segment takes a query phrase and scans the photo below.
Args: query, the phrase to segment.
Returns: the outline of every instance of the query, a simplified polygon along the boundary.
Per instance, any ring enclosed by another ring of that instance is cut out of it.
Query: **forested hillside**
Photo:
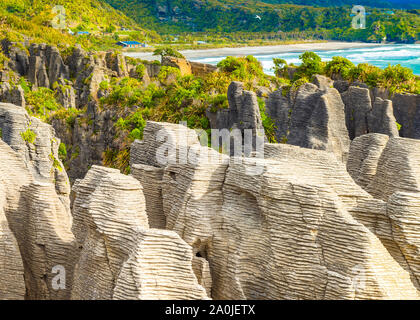
[[[272,4],[255,1],[213,0],[200,1],[196,0],[189,1],[173,0],[133,0],[129,1],[115,0],[106,0],[109,4],[122,11],[135,20],[141,25],[150,27],[164,33],[199,32],[274,32],[278,34],[284,34],[300,32],[302,38],[314,37],[322,39],[329,39],[353,41],[381,41],[386,37],[386,41],[407,42],[413,42],[420,39],[419,27],[420,23],[420,14],[415,10],[395,10],[391,12],[387,9],[367,8],[367,28],[357,30],[352,28],[352,17],[351,7],[316,7],[285,4]]]
[[[291,4],[306,5],[324,7],[348,6],[352,6],[356,4],[366,6],[380,8],[393,8],[400,9],[402,8],[407,9],[420,8],[420,1],[416,0],[360,0],[355,2],[354,0],[262,0],[262,2],[277,4]]]
[[[122,28],[129,29],[137,32],[145,36],[147,32],[153,38],[159,38],[155,32],[148,32],[138,26],[135,21],[129,18],[109,5],[102,1],[94,0],[57,0],[53,1],[41,0],[2,0],[0,3],[0,39],[6,38],[12,41],[21,41],[26,38],[33,42],[46,43],[57,45],[63,45],[79,43],[88,48],[101,48],[116,42],[114,38],[113,32]],[[63,23],[64,28],[61,30],[53,27],[53,23],[60,23],[59,12],[54,13],[53,8],[57,5],[62,5],[65,10],[65,19]],[[89,36],[79,36],[71,35],[70,32],[76,33],[79,31],[84,31],[89,32]]]

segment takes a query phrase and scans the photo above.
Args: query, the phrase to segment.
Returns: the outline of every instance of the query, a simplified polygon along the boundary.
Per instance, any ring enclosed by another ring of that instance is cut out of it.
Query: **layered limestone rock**
[[[71,83],[68,82],[60,79],[57,83],[56,88],[56,96],[57,102],[61,104],[63,107],[67,109],[72,108],[76,108],[76,94],[71,84]]]
[[[219,129],[226,129],[237,128],[242,130],[245,129],[262,129],[262,123],[256,95],[254,92],[244,90],[244,83],[234,81],[229,86],[227,96],[228,94],[229,108],[219,110],[214,115],[208,112],[208,114],[212,128]]]
[[[17,247],[14,260],[12,255],[6,265],[14,265],[14,273],[8,275],[17,282],[10,286],[10,292],[22,292],[29,299],[68,299],[72,281],[72,267],[74,256],[72,256],[74,241],[71,231],[71,215],[58,197],[54,184],[38,182],[31,171],[27,167],[22,157],[0,140],[0,184],[5,195],[2,208],[7,219],[7,223],[2,220],[2,229],[8,224],[16,239]],[[0,243],[10,250],[13,242],[9,236],[8,241]],[[63,273],[55,274],[56,267],[63,271]],[[19,280],[24,278],[24,284],[22,289],[23,282]],[[18,257],[21,257],[20,263]],[[23,265],[23,269],[19,266]]]
[[[376,97],[373,104],[372,101],[372,95],[370,90],[366,88],[354,86],[350,86],[349,89],[342,93],[342,98],[346,108],[346,123],[349,133],[350,138],[353,139],[368,133],[376,133],[385,134],[392,137],[398,137],[399,135],[397,124],[394,114],[393,104],[391,100],[383,99],[379,96],[378,90],[375,91]]]
[[[75,255],[75,243],[73,234],[71,233],[72,217],[59,199],[52,184],[39,182],[35,182],[22,188],[22,194],[19,206],[20,213],[19,222],[23,224],[22,233],[17,233],[17,238],[21,251],[25,268],[25,280],[27,291],[26,299],[46,300],[54,300],[69,299],[71,290]]]
[[[404,192],[415,193],[420,192],[420,140],[401,138],[388,138],[387,136],[376,134],[370,134],[358,138],[353,141],[350,151],[351,155],[347,164],[347,168],[354,180],[375,197],[387,201],[392,194],[396,192]]]
[[[205,161],[213,151],[195,144],[175,147],[196,154],[193,161],[186,163],[171,163],[165,167],[162,185],[163,207],[168,229],[176,231],[193,249],[198,258],[208,260],[212,282],[211,289],[213,299],[354,299],[419,298],[414,273],[405,261],[402,248],[394,241],[385,203],[374,198],[357,186],[333,153],[287,145],[266,145],[265,159],[215,157],[218,161]],[[143,150],[143,163],[154,165],[149,160],[157,156],[149,153],[159,149],[163,142],[155,139],[155,145]]]
[[[276,131],[277,141],[307,148],[324,150],[332,152],[336,155],[338,159],[345,161],[347,155],[350,142],[345,123],[344,106],[339,93],[336,89],[325,86],[324,91],[313,84],[307,83],[299,88],[294,96],[291,92],[284,97],[282,88],[269,96],[266,107],[269,115],[275,122],[277,127]]]
[[[186,163],[188,158],[187,149],[188,146],[199,144],[197,133],[183,125],[148,121],[144,131],[144,140],[135,140],[132,144],[130,150],[130,165],[137,164],[144,164],[156,167],[165,167],[169,162],[176,163],[182,161],[182,163]]]
[[[117,54],[111,51],[106,53],[106,58],[105,56],[106,64],[107,68],[111,70],[116,72],[118,77],[124,77],[128,76],[128,70],[124,56],[121,54]]]
[[[365,189],[376,198],[387,200],[394,192],[420,192],[420,140],[400,138],[391,138],[384,149],[377,165],[377,171],[371,182]]]
[[[345,105],[346,120],[346,124],[348,129],[349,135],[351,140],[359,136],[369,133],[368,125],[367,116],[370,112],[372,108],[372,104],[369,89],[351,86],[346,92],[342,93],[342,99]]]
[[[80,251],[80,257],[76,266],[72,296],[73,299],[203,299],[207,297],[203,287],[199,285],[192,269],[192,250],[176,233],[165,230],[149,229],[147,216],[145,210],[146,206],[140,183],[132,177],[123,175],[117,170],[94,166],[83,180],[76,181],[75,188],[76,197],[73,206],[74,222],[73,231],[76,237]]]
[[[222,231],[225,235],[218,244],[216,236],[212,248],[216,258],[210,264],[213,274],[213,297],[239,296],[243,298],[266,299],[324,299],[413,298],[418,298],[418,294],[410,278],[410,274],[396,262],[375,234],[353,216],[352,211],[364,210],[363,214],[372,215],[377,214],[372,206],[375,202],[348,181],[338,180],[336,171],[328,170],[328,162],[323,162],[324,168],[319,168],[320,164],[311,165],[312,160],[293,158],[293,163],[287,157],[266,163],[264,173],[256,177],[244,175],[246,164],[229,167],[223,191],[224,199],[222,213],[225,223]],[[228,251],[222,248],[223,239],[228,239]],[[230,256],[229,263],[217,256]],[[339,172],[344,176],[343,166]],[[341,189],[345,184],[348,190]],[[268,262],[266,256],[271,256]],[[311,172],[310,176],[304,172]]]
[[[416,278],[418,284],[420,284],[420,193],[395,192],[390,198],[388,204],[388,215],[390,219],[392,228],[392,232],[394,240],[398,245],[409,267]]]
[[[210,73],[215,72],[218,70],[217,66],[197,62],[189,61],[189,62],[191,66],[191,71],[193,75],[198,76],[205,76]]]
[[[168,56],[162,56],[162,59],[161,64],[164,66],[169,66],[174,67],[180,70],[181,76],[191,75],[192,73],[192,69],[191,65],[189,61],[185,59]]]
[[[1,47],[3,51],[9,59],[7,66],[12,70],[16,72],[22,76],[27,74],[29,66],[29,56],[27,50],[20,44],[13,43],[5,39],[1,41]]]
[[[59,159],[58,152],[60,141],[56,138],[54,130],[51,126],[34,117],[30,117],[24,108],[10,104],[0,103],[0,123],[1,139],[5,142],[22,157],[27,168],[29,168],[36,180],[44,182],[54,183],[57,192],[69,211],[69,206],[68,197],[70,193],[70,183],[63,165]]]
[[[378,162],[381,155],[389,140],[389,136],[378,134],[368,134],[359,137],[353,140],[350,147],[349,156],[347,163],[347,170],[356,183],[364,189],[366,189],[376,175]]]
[[[143,188],[143,191],[146,203],[146,210],[150,227],[160,229],[165,229],[166,225],[166,218],[163,211],[162,192],[162,181],[164,170],[161,168],[146,165],[142,164],[133,164],[131,167],[131,173],[133,177],[140,181]]]
[[[32,44],[29,49],[30,54],[29,58],[28,79],[35,87],[51,87],[58,79],[69,79],[69,69],[67,65],[66,66],[57,48],[43,44]]]
[[[381,98],[377,97],[371,111],[367,116],[369,132],[385,134],[391,137],[398,137],[399,135],[397,124],[396,120],[393,113],[393,106],[391,100],[382,100]]]
[[[211,108],[207,109],[206,114],[210,122],[211,128],[219,130],[219,146],[227,142],[222,141],[230,138],[230,154],[233,155],[235,151],[234,148],[235,144],[246,144],[246,139],[252,140],[252,150],[248,150],[244,148],[243,152],[248,153],[258,148],[257,145],[262,141],[267,140],[264,134],[260,111],[256,94],[251,91],[244,90],[244,83],[234,81],[229,85],[227,94],[229,106],[229,109],[220,109],[215,112],[212,111]],[[212,132],[212,141],[218,137],[213,136],[214,132]]]
[[[10,228],[9,223],[6,217],[7,212],[17,205],[18,201],[18,190],[9,185],[10,181],[6,181],[7,174],[7,170],[14,170],[21,169],[18,165],[23,164],[13,151],[4,143],[0,139],[0,230],[0,300],[22,300],[25,296],[25,286],[23,262],[15,236]],[[24,173],[15,172],[10,175],[22,175],[24,179]]]
[[[5,201],[5,195],[2,186],[0,186],[0,262],[0,300],[24,300],[25,294],[24,269],[22,260],[16,239],[9,227],[4,211]]]
[[[400,134],[401,137],[411,138],[416,139],[420,139],[420,95],[412,94],[396,94],[392,99],[394,107],[394,114],[397,122],[401,125]]]
[[[356,182],[375,197],[387,201],[387,209],[386,214],[388,231],[390,235],[388,242],[393,250],[401,251],[396,257],[402,265],[412,273],[413,282],[420,286],[419,277],[420,245],[417,240],[418,236],[417,228],[420,224],[419,206],[420,190],[420,141],[402,138],[391,138],[387,136],[376,134],[370,134],[358,138],[353,141],[350,152],[351,156],[347,165],[349,172]]]
[[[327,77],[320,75],[314,75],[312,81],[316,86],[322,90],[327,90],[334,87],[334,81],[331,79]]]
[[[14,104],[23,107],[27,106],[26,105],[26,100],[25,102],[24,92],[20,85],[14,86],[13,86],[6,82],[2,82],[4,83],[0,83],[0,101],[2,102]]]

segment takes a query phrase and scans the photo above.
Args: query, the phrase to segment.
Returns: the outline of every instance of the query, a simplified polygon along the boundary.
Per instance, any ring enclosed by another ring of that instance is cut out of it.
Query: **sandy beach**
[[[268,54],[292,52],[317,51],[330,50],[337,50],[353,48],[377,47],[382,45],[378,44],[355,42],[322,42],[320,43],[305,43],[284,45],[266,46],[245,47],[231,48],[221,48],[197,50],[188,50],[180,51],[187,59],[191,59],[204,57],[231,56],[242,56],[260,54]],[[157,60],[158,56],[153,56],[153,52],[128,52],[124,55],[147,60]]]

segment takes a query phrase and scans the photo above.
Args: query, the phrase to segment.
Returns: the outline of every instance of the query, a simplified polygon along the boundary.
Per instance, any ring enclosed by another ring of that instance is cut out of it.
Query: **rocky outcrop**
[[[19,208],[20,213],[19,222],[24,225],[22,232],[16,234],[21,251],[25,268],[25,280],[27,291],[26,299],[46,300],[56,300],[69,299],[72,285],[73,268],[75,256],[75,246],[74,237],[71,231],[72,219],[70,214],[58,197],[53,184],[37,182],[22,187]]]
[[[259,106],[256,94],[251,91],[244,90],[244,83],[234,81],[229,85],[227,94],[229,105],[229,109],[220,109],[215,112],[212,111],[211,108],[207,109],[206,114],[210,121],[211,128],[219,130],[219,145],[223,146],[225,140],[224,133],[228,135],[227,139],[230,139],[230,153],[232,156],[235,152],[235,144],[240,143],[245,145],[247,138],[248,130],[250,134],[250,139],[252,139],[252,149],[247,151],[245,147],[242,151],[248,153],[256,149],[260,140],[266,140],[265,136],[261,136],[263,128]],[[217,136],[212,136],[212,141],[217,141]],[[238,136],[234,137],[236,133]],[[238,150],[241,150],[241,146]]]
[[[397,124],[396,120],[394,116],[393,111],[392,101],[388,100],[383,100],[378,97],[376,99],[372,109],[367,116],[369,132],[385,134],[391,137],[398,137],[399,135]]]
[[[369,133],[380,133],[395,137],[399,136],[397,122],[394,116],[394,110],[392,100],[383,99],[378,96],[374,99],[374,103],[372,103],[372,95],[370,90],[366,88],[354,86],[350,86],[348,90],[342,93],[342,98],[346,108],[346,124],[348,129],[349,135],[352,140],[362,135]]]
[[[23,89],[20,85],[14,86],[13,86],[6,82],[2,82],[4,83],[0,83],[0,100],[1,102],[10,103],[18,106],[25,107],[26,103]]]
[[[394,109],[394,114],[397,122],[401,125],[400,134],[401,137],[411,138],[416,139],[420,139],[420,95],[410,94],[397,94],[392,98]]]
[[[372,108],[372,104],[369,89],[351,86],[348,91],[342,93],[342,99],[345,105],[346,123],[348,130],[350,139],[352,140],[357,137],[365,134],[369,133],[367,117],[370,112]]]
[[[177,150],[178,146],[185,146],[198,145],[197,134],[194,130],[189,129],[185,126],[176,124],[164,123],[148,121],[144,131],[144,140],[135,140],[132,144],[130,150],[130,165],[139,164],[143,164],[156,167],[164,167],[169,163],[186,163],[188,159],[187,149],[181,150]],[[162,142],[162,144],[156,142]]]
[[[388,215],[391,222],[393,238],[398,245],[409,267],[416,279],[418,284],[420,284],[420,237],[419,233],[420,219],[420,193],[395,192],[390,198],[388,204]]]
[[[3,51],[9,59],[8,63],[8,67],[22,76],[26,75],[28,73],[29,65],[29,56],[27,50],[20,44],[13,43],[7,40],[1,40],[1,47]]]
[[[59,79],[55,88],[57,102],[65,108],[67,109],[72,108],[76,108],[76,94],[74,89],[72,85],[68,82],[61,79]]]
[[[107,52],[105,57],[106,63],[106,67],[116,73],[118,77],[124,77],[128,76],[128,70],[124,56],[121,55],[123,54],[117,54],[113,52]]]
[[[93,166],[85,179],[77,182],[75,189],[76,196],[74,204],[74,233],[81,249],[79,261],[76,267],[72,299],[205,299],[206,295],[204,288],[199,285],[192,269],[192,250],[176,233],[165,230],[149,229],[145,202],[140,183],[132,177],[122,175],[116,170]],[[118,201],[124,198],[124,202]]]
[[[314,75],[312,79],[312,83],[322,90],[327,90],[334,87],[334,81],[331,79],[327,77],[320,75]]]
[[[360,188],[347,173],[343,164],[331,153],[319,150],[311,150],[289,145],[266,145],[266,159],[220,159],[214,163],[204,161],[213,151],[195,144],[176,146],[177,150],[186,150],[195,154],[198,161],[185,163],[171,163],[165,167],[162,183],[163,208],[167,223],[167,229],[176,231],[193,249],[197,256],[208,261],[212,283],[211,290],[213,299],[317,299],[419,298],[418,286],[413,269],[405,262],[403,250],[393,238],[390,221],[387,215],[387,203],[374,198]],[[163,142],[155,139],[155,145],[143,150],[143,163],[150,165],[156,156],[148,153],[158,151]],[[251,175],[248,169],[256,164],[263,169]]]
[[[134,164],[131,168],[131,173],[133,177],[140,181],[143,188],[143,191],[146,203],[146,210],[148,217],[148,221],[151,228],[165,229],[166,225],[166,218],[163,211],[162,192],[162,180],[164,171],[162,168],[150,166],[142,164]]]
[[[205,76],[210,73],[215,72],[218,70],[217,66],[212,65],[208,64],[190,61],[189,62],[191,67],[191,71],[193,75],[197,76],[201,76],[201,77]]]
[[[24,272],[23,263],[16,239],[9,226],[5,215],[4,208],[6,200],[5,199],[5,191],[3,190],[3,186],[0,186],[0,259],[2,262],[0,265],[0,300],[23,300],[25,296]]]
[[[25,285],[23,261],[20,252],[16,238],[7,219],[7,215],[12,211],[17,210],[19,201],[19,189],[13,181],[16,178],[18,183],[24,183],[30,180],[29,174],[25,170],[22,161],[12,149],[0,140],[0,262],[0,300],[6,300],[13,299],[22,300],[25,296]]]
[[[32,44],[29,49],[30,54],[29,58],[28,79],[35,87],[52,87],[55,82],[59,79],[69,79],[69,68],[64,62],[57,48],[43,44]]]
[[[34,117],[30,117],[24,108],[9,104],[0,103],[0,119],[1,139],[20,155],[24,161],[26,166],[31,172],[37,181],[52,183],[54,184],[57,192],[69,211],[68,197],[70,193],[70,183],[63,165],[59,159],[58,154],[58,150],[60,142],[58,138],[56,138],[54,130],[51,126]]]
[[[386,201],[396,192],[401,192],[416,193],[420,192],[420,140],[400,138],[388,138],[381,135],[366,135],[354,140],[351,147],[351,155],[347,166],[350,173],[356,182],[361,181],[361,186],[375,197]]]
[[[389,140],[389,136],[378,134],[368,134],[359,137],[353,140],[350,147],[349,157],[347,163],[347,170],[356,183],[366,190],[367,186],[371,183],[377,172],[377,168],[378,162]]]
[[[185,59],[168,56],[162,56],[162,60],[161,62],[162,66],[169,66],[174,67],[180,70],[181,76],[191,75],[192,73],[192,69],[191,65],[189,61]]]
[[[1,239],[0,245],[5,246],[10,259],[6,266],[13,267],[12,272],[5,273],[9,280],[17,281],[10,286],[10,292],[29,299],[68,299],[72,282],[73,246],[73,237],[71,233],[71,214],[57,196],[55,185],[37,181],[38,176],[34,176],[20,155],[2,141],[0,141],[0,181],[2,192],[4,196],[1,208],[5,214],[7,221],[2,221],[2,231],[8,226],[16,239],[15,242],[9,232],[9,236]],[[56,275],[58,268],[60,273]]]
[[[418,233],[418,227],[420,223],[419,207],[420,191],[420,142],[416,140],[400,138],[391,138],[387,136],[376,134],[370,134],[358,138],[353,141],[350,152],[352,156],[347,165],[350,173],[356,182],[375,197],[388,202],[386,215],[389,220],[389,226],[392,240],[401,252],[401,259],[405,261],[407,269],[411,271],[414,283],[420,284],[419,278],[420,264]]]
[[[325,86],[324,91],[313,84],[307,83],[297,89],[297,93],[290,92],[285,95],[283,93],[283,88],[271,94],[267,101],[266,107],[268,115],[274,120],[277,128],[276,131],[277,140],[281,142],[312,149],[326,150],[334,153],[341,160],[345,160],[347,156],[349,144],[349,138],[345,124],[344,105],[341,99],[340,95],[336,89]]]

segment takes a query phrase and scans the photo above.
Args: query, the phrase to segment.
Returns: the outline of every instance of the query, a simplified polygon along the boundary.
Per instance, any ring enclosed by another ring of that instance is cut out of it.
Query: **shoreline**
[[[181,50],[180,52],[189,60],[206,57],[232,56],[261,55],[279,53],[314,51],[320,51],[339,50],[355,48],[365,48],[387,46],[383,44],[356,42],[345,42],[332,41],[328,42],[319,42],[307,43],[291,44],[267,46],[239,47],[233,48],[229,47],[209,49],[187,50]],[[145,60],[158,60],[158,56],[153,56],[153,52],[125,52],[124,55]]]

